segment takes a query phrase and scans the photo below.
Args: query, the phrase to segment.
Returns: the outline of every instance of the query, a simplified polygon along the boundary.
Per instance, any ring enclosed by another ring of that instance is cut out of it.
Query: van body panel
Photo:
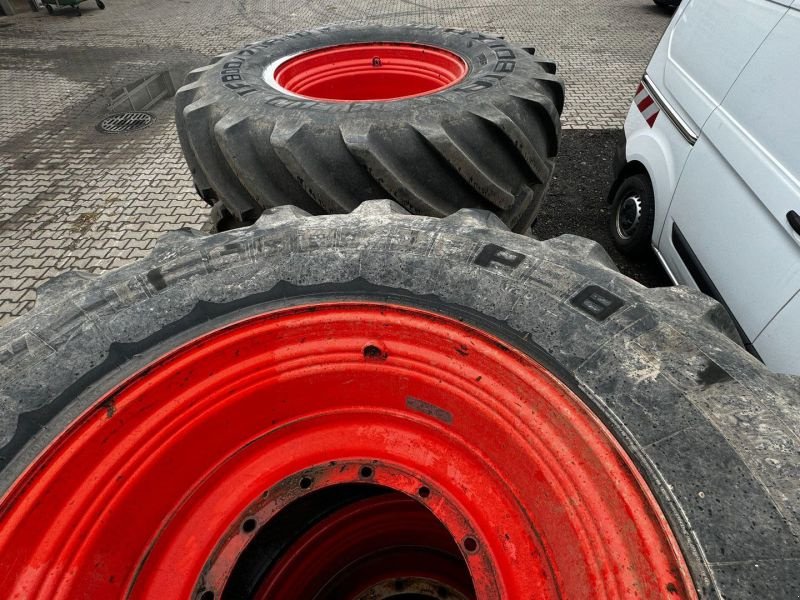
[[[798,369],[797,362],[797,347],[800,340],[800,294],[798,294],[781,310],[754,342],[754,346],[763,360],[772,370],[788,373],[797,373]]]
[[[780,173],[781,184],[786,185],[790,179],[795,194],[800,194],[800,63],[800,10],[790,10],[775,28],[743,71],[723,102],[723,109],[730,120],[737,124],[750,138],[748,146],[756,145],[760,148],[746,152],[759,154],[759,162],[771,162]],[[781,220],[788,209],[800,210],[797,195],[789,201],[785,194],[779,194],[780,199],[785,202],[775,208],[780,211]],[[772,193],[759,194],[765,202],[771,202],[775,197]],[[747,155],[741,167],[746,168]],[[731,146],[731,152],[735,154],[736,148]]]
[[[685,0],[679,4],[661,38],[655,49],[652,57],[646,68],[646,73],[652,80],[661,93],[674,105],[676,109],[687,122],[692,123],[695,128],[699,130],[697,125],[693,124],[670,91],[664,84],[664,78],[665,66],[668,61],[668,56],[670,40],[676,27],[682,22],[682,14],[693,0]]]
[[[776,313],[800,287],[800,247],[790,239],[768,209],[724,157],[725,147],[718,147],[713,143],[714,135],[704,135],[693,148],[677,186],[669,215],[683,234],[692,250],[749,339],[755,339]],[[673,246],[663,247],[660,243],[659,247],[670,267],[682,260],[675,255]]]
[[[731,6],[730,0],[690,0],[679,15],[675,15],[676,22],[662,42],[667,47],[666,58],[661,64],[651,63],[653,68],[648,68],[648,74],[656,73],[663,82],[662,88],[676,103],[688,119],[699,129],[723,99],[744,67],[770,32],[788,10],[786,6],[767,0],[737,0],[735,11]]]
[[[666,221],[676,223],[725,302],[749,339],[761,341],[755,347],[773,368],[780,368],[765,357],[779,355],[784,351],[766,349],[765,342],[776,342],[792,356],[794,372],[800,371],[800,338],[794,338],[793,351],[788,339],[782,339],[791,329],[777,331],[772,324],[777,313],[791,315],[793,310],[784,308],[800,291],[800,235],[791,228],[787,219],[789,210],[800,211],[800,118],[797,113],[800,69],[788,68],[787,57],[800,57],[800,12],[793,9],[786,12],[741,71],[719,107],[712,112],[703,127],[700,138],[691,151],[674,193]],[[663,234],[659,241],[659,249],[670,268],[681,277],[686,274],[672,244],[666,244]],[[764,338],[766,327],[771,332]]]
[[[675,224],[674,220],[669,214],[665,221],[659,244],[656,247],[660,261],[662,261],[669,273],[671,273],[674,283],[691,287],[695,289],[699,289],[699,284],[694,279],[687,266],[681,259],[674,245],[671,233]]]

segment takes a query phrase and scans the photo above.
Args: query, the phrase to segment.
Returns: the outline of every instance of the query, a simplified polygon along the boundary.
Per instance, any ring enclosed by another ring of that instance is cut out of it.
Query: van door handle
[[[789,223],[792,228],[796,233],[800,234],[800,214],[793,210],[790,210],[787,214],[787,219]]]

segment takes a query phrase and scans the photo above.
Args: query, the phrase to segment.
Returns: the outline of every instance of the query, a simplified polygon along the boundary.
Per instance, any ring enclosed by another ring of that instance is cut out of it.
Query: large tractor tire
[[[270,39],[218,57],[210,65],[191,72],[176,98],[176,119],[182,147],[199,193],[209,204],[221,203],[216,212],[221,229],[253,222],[264,209],[291,203],[313,214],[351,212],[362,200],[392,198],[412,213],[443,217],[461,208],[492,209],[513,231],[526,232],[535,218],[550,178],[559,144],[563,89],[552,62],[499,38],[461,30],[420,27],[325,27]]]
[[[0,587],[5,598],[260,598],[331,599],[405,598],[507,600],[529,598],[796,598],[800,592],[800,463],[798,379],[770,373],[737,344],[735,329],[718,303],[685,288],[647,289],[620,275],[598,244],[569,235],[543,242],[512,233],[491,213],[464,209],[445,219],[412,216],[392,201],[363,202],[352,214],[311,217],[294,206],[269,210],[252,226],[207,237],[185,229],[164,237],[147,259],[97,277],[76,273],[57,278],[41,289],[35,310],[0,330],[0,492]]]

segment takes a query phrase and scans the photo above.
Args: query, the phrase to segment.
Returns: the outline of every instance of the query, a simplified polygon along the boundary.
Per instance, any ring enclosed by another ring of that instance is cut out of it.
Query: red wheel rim
[[[387,587],[392,591],[410,594],[416,588],[418,595],[427,588],[450,600],[474,598],[470,577],[460,556],[458,545],[433,514],[421,503],[400,493],[394,492],[354,502],[317,523],[296,540],[271,569],[254,595],[256,600],[268,600],[278,598],[380,598],[376,590]]]
[[[359,101],[385,101],[416,97],[436,93],[461,81],[467,73],[467,65],[461,57],[445,49],[417,44],[385,43],[368,43],[343,45],[324,48],[294,56],[267,71],[267,80],[291,94],[317,100],[350,102]]]
[[[463,323],[421,310],[373,303],[331,303],[275,311],[212,332],[158,360],[102,398],[50,446],[1,501],[0,582],[7,598],[220,598],[227,579],[254,535],[302,498],[342,486],[374,485],[413,498],[438,520],[458,546],[478,599],[593,597],[617,598],[696,597],[680,550],[652,494],[621,447],[582,401],[530,357]]]

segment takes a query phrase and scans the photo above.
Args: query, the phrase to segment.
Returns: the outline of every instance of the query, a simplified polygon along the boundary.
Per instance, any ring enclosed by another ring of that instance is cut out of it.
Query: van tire
[[[631,256],[642,255],[649,252],[653,231],[655,212],[655,203],[652,185],[647,175],[642,172],[626,176],[617,186],[611,204],[609,219],[609,234],[615,246],[621,253]]]
[[[391,198],[416,215],[445,216],[463,208],[490,209],[515,231],[526,232],[535,218],[552,173],[560,136],[560,114],[563,107],[563,84],[555,75],[555,65],[528,48],[515,47],[501,38],[460,30],[429,27],[333,26],[273,38],[215,58],[210,65],[191,71],[176,97],[176,120],[183,151],[200,196],[209,203],[221,202],[237,221],[254,221],[265,209],[290,203],[312,214],[349,213],[363,200]],[[389,101],[339,102],[304,100],[264,81],[265,69],[294,54],[320,48],[379,42],[419,44],[445,49],[461,57],[470,68],[463,80],[444,89],[417,97]]]
[[[40,288],[35,309],[0,330],[0,470],[0,497],[26,471],[43,449],[109,390],[177,347],[250,316],[309,303],[364,300],[420,308],[462,321],[533,357],[583,401],[615,436],[649,486],[677,539],[700,597],[795,599],[800,592],[799,495],[800,378],[773,375],[737,345],[735,329],[722,306],[701,294],[683,287],[648,289],[620,274],[600,245],[569,234],[543,242],[511,233],[494,214],[464,209],[444,219],[411,216],[394,201],[363,202],[351,215],[313,217],[292,206],[268,209],[252,227],[210,236],[185,229],[166,235],[147,258],[99,276],[66,273]],[[113,404],[96,408],[113,417]]]

